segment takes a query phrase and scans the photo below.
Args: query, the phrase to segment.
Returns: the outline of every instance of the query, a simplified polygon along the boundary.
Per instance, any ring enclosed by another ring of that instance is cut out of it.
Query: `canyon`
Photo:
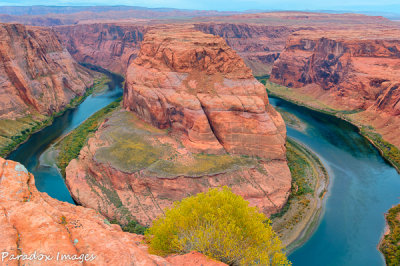
[[[91,86],[96,75],[76,62],[64,47],[52,29],[26,26],[18,24],[0,24],[0,126],[0,154],[10,145],[15,144],[15,137],[22,135],[44,122],[53,114],[62,111],[75,97],[84,95],[87,88]]]
[[[6,176],[24,176],[18,185],[24,187],[9,190],[8,199],[24,191],[22,197],[14,200],[15,206],[29,206],[32,194],[39,213],[28,212],[34,225],[51,213],[50,229],[66,227],[62,235],[64,252],[88,252],[83,247],[105,255],[100,259],[105,263],[114,262],[111,253],[120,249],[134,257],[136,262],[169,264],[171,260],[148,255],[142,237],[122,232],[119,227],[102,221],[117,219],[122,225],[134,219],[147,226],[175,201],[213,187],[228,186],[268,216],[281,210],[290,195],[291,179],[285,156],[286,129],[281,117],[270,104],[264,87],[254,79],[253,75],[266,77],[267,89],[273,94],[312,108],[329,112],[346,119],[361,128],[381,135],[385,141],[400,147],[398,132],[400,125],[399,60],[400,54],[399,25],[384,18],[352,14],[327,14],[303,12],[281,12],[216,16],[211,12],[202,17],[175,13],[181,18],[165,19],[165,15],[151,19],[152,11],[139,16],[140,11],[113,11],[96,15],[93,19],[87,19],[88,13],[21,17],[13,15],[1,15],[0,20],[19,21],[29,24],[54,26],[49,28],[0,23],[0,124],[0,143],[8,146],[16,135],[23,133],[67,107],[71,100],[84,94],[97,75],[76,62],[95,65],[126,77],[122,107],[113,112],[91,136],[77,159],[71,161],[67,168],[66,183],[75,201],[88,209],[59,202],[34,189],[32,175],[25,176],[23,168],[8,161],[18,171],[6,170]],[[22,215],[7,202],[2,202],[13,218],[2,218],[4,228],[16,229],[5,237],[15,253],[15,243],[22,243],[27,251],[32,247],[18,237],[19,230],[30,239],[44,239],[31,225],[17,224]],[[78,236],[91,233],[90,240],[74,251],[77,246],[67,238],[71,230]],[[94,232],[101,232],[113,245],[109,252],[98,246]],[[82,229],[70,229],[63,221],[78,221],[80,215],[85,216]],[[188,254],[188,261],[206,259],[199,254]],[[50,241],[61,236],[48,231]],[[12,187],[17,185],[8,180],[0,183]],[[55,244],[50,244],[44,252],[50,252]],[[178,261],[185,256],[174,256]],[[122,240],[113,242],[116,236]]]
[[[214,266],[225,264],[212,260],[198,253],[194,252],[184,255],[174,255],[164,258],[149,254],[143,236],[123,232],[118,225],[110,224],[107,219],[99,214],[94,210],[58,201],[36,190],[34,176],[27,171],[25,167],[16,162],[0,158],[0,206],[2,210],[0,217],[0,249],[2,253],[2,261],[7,265],[20,265],[21,262],[30,261],[29,257],[36,256],[42,265],[82,265],[82,261],[86,265],[115,265],[119,264],[130,265],[189,265],[193,263]],[[14,260],[18,255],[22,256],[26,255],[26,259]]]
[[[301,12],[276,12],[272,13],[242,14],[202,18],[198,17],[184,20],[181,23],[200,31],[223,37],[226,41],[243,59],[247,66],[251,68],[254,75],[259,76],[271,75],[270,81],[288,87],[296,88],[293,92],[297,101],[304,102],[304,97],[308,97],[308,103],[319,108],[327,107],[330,109],[353,113],[351,119],[357,124],[372,127],[387,141],[399,147],[400,143],[394,134],[400,125],[398,117],[397,63],[398,55],[397,49],[398,45],[397,38],[399,31],[398,24],[382,17],[351,14],[328,14]],[[166,23],[166,21],[145,19],[140,21],[104,23],[100,21],[76,25],[55,27],[67,48],[78,61],[97,64],[124,75],[128,66],[137,55],[146,29],[152,25]],[[177,23],[170,19],[170,23]]]
[[[267,215],[277,212],[284,206],[289,195],[291,180],[285,156],[285,145],[286,131],[282,118],[269,104],[264,87],[253,76],[240,57],[226,43],[222,38],[196,31],[191,27],[171,27],[157,26],[145,34],[138,57],[131,63],[127,71],[123,103],[124,110],[118,110],[108,117],[82,150],[78,159],[72,160],[66,169],[66,182],[74,199],[82,205],[96,209],[110,219],[117,219],[122,223],[134,219],[147,226],[174,202],[187,196],[206,191],[211,187],[228,186]]]
[[[102,67],[110,71],[124,75],[128,66],[138,54],[141,42],[147,26],[140,23],[94,23],[92,24],[84,24],[69,26],[62,26],[53,28],[57,31],[65,46],[73,57],[79,62],[87,63]]]
[[[346,113],[348,118],[357,124],[371,126],[389,142],[400,148],[400,140],[396,133],[400,126],[400,93],[399,89],[400,75],[398,74],[400,53],[400,43],[397,39],[400,29],[395,28],[383,30],[374,28],[356,30],[326,31],[298,31],[289,38],[279,59],[275,62],[271,75],[271,81],[289,87],[293,98],[317,108],[336,110]]]
[[[17,24],[0,24],[0,34],[1,38],[0,53],[1,65],[0,74],[3,79],[1,83],[1,93],[0,114],[0,118],[13,118],[22,117],[35,112],[48,115],[59,111],[63,108],[75,97],[83,94],[93,81],[92,73],[78,64],[70,55],[61,43],[57,36],[51,29],[25,26]]]

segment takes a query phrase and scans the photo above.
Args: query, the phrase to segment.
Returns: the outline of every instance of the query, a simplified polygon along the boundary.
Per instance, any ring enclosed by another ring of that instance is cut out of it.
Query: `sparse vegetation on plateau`
[[[200,193],[182,200],[166,211],[164,216],[159,217],[153,224],[146,233],[149,244],[150,252],[163,256],[174,253],[184,254],[194,250],[230,265],[290,265],[279,239],[271,227],[268,218],[261,213],[254,207],[249,207],[247,201],[231,192],[229,188],[225,187],[221,189],[211,189],[205,193]]]
[[[236,169],[239,167],[249,165],[256,163],[254,159],[243,157],[245,156],[235,156],[227,154],[222,155],[204,154],[194,154],[194,162],[187,164],[178,163],[166,160],[159,160],[149,168],[150,171],[155,172],[161,175],[170,176],[177,176],[181,175],[190,176],[201,176],[205,174],[217,174],[232,169]]]

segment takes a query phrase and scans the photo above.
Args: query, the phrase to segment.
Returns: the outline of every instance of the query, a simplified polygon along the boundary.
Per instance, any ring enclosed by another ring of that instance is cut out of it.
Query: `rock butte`
[[[96,209],[109,218],[116,218],[122,222],[133,218],[147,225],[175,201],[207,190],[211,187],[228,186],[267,215],[277,212],[284,206],[290,193],[291,179],[285,156],[285,128],[282,118],[269,104],[264,87],[256,81],[240,57],[221,38],[185,27],[163,27],[149,30],[144,38],[139,55],[128,68],[124,93],[124,107],[132,112],[118,110],[102,124],[95,135],[81,151],[79,158],[71,161],[66,170],[66,182],[75,200],[82,205]]]
[[[263,85],[253,77],[250,69],[245,65],[243,61],[226,43],[222,38],[196,31],[190,28],[165,28],[150,30],[145,36],[139,55],[129,67],[127,71],[123,105],[127,109],[133,111],[146,121],[161,129],[170,128],[183,134],[182,138],[185,146],[192,151],[220,154],[225,152],[255,156],[272,159],[285,159],[285,146],[286,129],[283,121],[279,114],[269,105],[267,95]]]
[[[76,96],[84,94],[87,87],[91,86],[93,78],[89,71],[79,65],[62,45],[56,34],[50,29],[12,24],[0,24],[0,119],[13,119],[31,114],[37,113],[49,115],[62,109]]]
[[[397,133],[400,127],[400,75],[398,70],[400,66],[400,43],[398,39],[400,29],[389,29],[385,30],[372,28],[368,29],[363,28],[358,30],[318,31],[300,31],[292,35],[288,40],[280,58],[276,61],[272,70],[271,81],[293,88],[297,94],[309,97],[335,109],[362,111],[352,115],[355,120],[367,125],[371,125],[388,141],[400,148],[400,140]]]
[[[87,265],[194,265],[207,265],[214,266],[226,264],[209,259],[200,253],[193,252],[185,255],[177,255],[164,258],[149,254],[141,236],[121,231],[119,226],[108,223],[106,219],[94,210],[58,201],[50,197],[45,193],[38,192],[35,186],[34,176],[18,163],[0,158],[0,206],[2,210],[0,217],[0,251],[10,253],[5,259],[6,265],[17,265],[31,261],[7,261],[12,255],[25,254],[30,255],[34,253],[50,255],[54,258],[46,262],[41,261],[39,265],[83,265],[76,261],[57,261],[57,253],[74,255],[93,254],[97,257],[93,261],[83,263]],[[37,264],[38,260],[30,263]]]

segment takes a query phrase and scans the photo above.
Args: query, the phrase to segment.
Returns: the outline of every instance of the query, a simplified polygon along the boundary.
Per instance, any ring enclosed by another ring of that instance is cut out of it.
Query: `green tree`
[[[271,227],[269,219],[254,207],[249,207],[249,203],[239,196],[234,194],[229,188],[225,187],[221,189],[211,189],[205,193],[201,193],[184,199],[180,202],[176,202],[172,208],[166,210],[165,214],[156,220],[145,234],[149,242],[150,252],[163,256],[174,253],[183,254],[193,251],[197,251],[215,259],[231,265],[291,265],[285,254],[280,240]]]

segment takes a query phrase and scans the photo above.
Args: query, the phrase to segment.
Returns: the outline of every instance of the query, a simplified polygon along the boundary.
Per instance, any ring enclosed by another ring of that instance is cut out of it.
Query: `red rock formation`
[[[139,50],[140,42],[142,41],[145,30],[145,26],[137,25],[133,23],[96,23],[92,24],[84,24],[69,26],[56,27],[54,28],[58,33],[68,50],[75,59],[80,62],[88,63],[100,66],[108,70],[124,75],[128,65],[136,57]]]
[[[398,119],[400,112],[400,75],[398,71],[400,67],[400,42],[398,38],[400,33],[399,29],[388,28],[384,31],[373,28],[364,28],[357,30],[325,31],[307,31],[295,33],[287,42],[284,50],[272,69],[271,81],[290,87],[297,88],[299,93],[306,94],[339,110],[366,110],[358,115],[357,120],[362,120],[364,124],[372,125],[391,142],[399,146],[400,140],[392,134],[400,125],[400,119]]]
[[[184,27],[163,27],[147,31],[139,55],[128,69],[124,94],[124,108],[134,112],[117,111],[104,122],[95,135],[81,151],[79,159],[71,161],[66,170],[66,182],[75,200],[81,204],[95,209],[110,218],[115,218],[123,222],[134,218],[143,224],[149,224],[174,202],[214,187],[230,186],[235,194],[239,194],[267,215],[277,212],[285,205],[290,191],[291,180],[285,154],[285,126],[281,117],[269,104],[265,88],[252,77],[251,71],[234,51],[228,47],[222,38],[207,34]],[[225,153],[250,155],[256,158],[228,155]]]
[[[243,58],[246,63],[252,70],[254,75],[262,75],[270,73],[274,62],[279,56],[285,45],[286,40],[290,34],[294,31],[294,27],[282,26],[271,26],[252,24],[239,23],[235,24],[231,23],[200,23],[194,25],[197,30],[222,37],[226,40],[227,44],[236,51]]]
[[[12,118],[24,116],[36,112],[43,114],[51,114],[62,109],[75,97],[84,93],[87,87],[91,85],[93,79],[91,74],[87,70],[80,66],[73,60],[68,52],[62,45],[54,32],[49,29],[34,27],[27,27],[17,24],[0,24],[0,118]]]
[[[232,153],[258,156],[272,159],[285,159],[285,125],[279,114],[269,107],[267,95],[263,85],[256,81],[242,60],[225,42],[222,38],[200,32],[187,28],[169,28],[165,27],[149,31],[145,36],[139,56],[133,62],[128,69],[124,94],[124,107],[135,112],[146,121],[160,128],[171,128],[176,131],[180,131],[186,136],[184,144],[189,149],[202,152],[213,153],[227,152]]]
[[[227,155],[212,156],[199,161],[196,153],[191,153],[182,146],[181,138],[165,131],[159,130],[142,121],[133,113],[126,111],[115,111],[101,126],[85,147],[81,150],[79,158],[71,161],[66,170],[66,183],[74,199],[81,205],[96,209],[101,213],[111,219],[116,219],[124,223],[128,219],[136,219],[142,224],[148,225],[157,217],[162,214],[164,209],[171,206],[173,202],[198,193],[207,191],[211,188],[226,186],[231,187],[233,192],[245,198],[252,206],[256,206],[267,215],[277,212],[284,206],[290,193],[291,179],[286,160],[252,160],[246,164],[246,158],[239,157],[234,161],[223,164],[229,159]]]
[[[24,166],[18,163],[0,158],[0,206],[1,210],[0,217],[0,251],[2,255],[2,265],[18,265],[27,263],[45,265],[82,265],[78,257],[87,255],[84,265],[189,265],[191,261],[204,265],[226,265],[194,252],[184,255],[172,256],[165,259],[148,253],[147,248],[143,243],[143,236],[123,232],[119,226],[110,224],[105,218],[92,209],[72,205],[68,203],[57,201],[46,194],[37,191],[33,175],[28,173]],[[51,257],[46,258],[29,260],[21,258],[17,260],[11,260],[12,256],[23,255],[31,256],[36,253],[37,259],[43,254]],[[61,254],[72,256],[76,255],[78,259],[74,260],[61,260]],[[60,254],[57,258],[58,251]]]

